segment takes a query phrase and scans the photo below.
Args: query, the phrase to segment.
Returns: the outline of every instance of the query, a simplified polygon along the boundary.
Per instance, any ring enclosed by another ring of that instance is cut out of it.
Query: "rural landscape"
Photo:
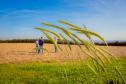
[[[44,44],[44,53],[38,54],[37,55],[35,43],[1,43],[0,48],[1,46],[0,53],[0,57],[1,69],[1,73],[0,73],[2,78],[1,83],[10,83],[8,82],[17,83],[52,83],[56,84],[61,83],[66,83],[71,84],[76,83],[90,83],[99,83],[103,84],[104,83],[109,84],[113,83],[118,84],[125,83],[125,77],[126,79],[125,73],[126,75],[125,70],[126,48],[125,46],[108,46],[108,45],[102,36],[94,32],[90,31],[89,30],[80,28],[68,22],[61,20],[60,22],[73,27],[72,29],[75,31],[80,31],[79,33],[86,35],[89,40],[89,41],[84,40],[84,39],[77,36],[73,33],[69,31],[64,28],[48,23],[42,23],[45,25],[53,27],[58,29],[62,31],[72,39],[74,41],[70,41],[65,37],[63,37],[60,33],[61,37],[56,33],[52,31],[42,28],[34,28],[36,29],[43,32],[46,36],[48,39],[50,43],[48,43]],[[105,46],[95,45],[93,40],[92,40],[91,36],[95,36],[102,40],[105,44]],[[54,35],[58,38],[60,39],[60,44],[54,40],[52,36],[48,33],[50,33]],[[9,69],[10,72],[4,73],[2,73]],[[56,53],[55,51],[55,46],[58,51]],[[18,75],[20,75],[19,77],[18,79]],[[15,78],[12,77],[15,76]],[[20,81],[23,80],[23,82]]]
[[[31,0],[31,2],[23,0],[21,2],[14,0],[14,2],[10,2],[9,0],[1,1],[0,2],[0,19],[1,17],[0,24],[1,29],[0,34],[0,84],[126,84],[126,46],[125,29],[126,25],[124,25],[126,19],[120,14],[124,13],[125,15],[124,8],[126,3],[124,0],[120,1],[118,0],[112,1],[88,0],[77,2],[74,0],[65,1],[58,0],[50,1],[52,0],[43,1],[39,0],[37,1]],[[91,15],[94,20],[93,23],[90,19]],[[116,11],[114,7],[120,12],[115,14]],[[71,11],[74,7],[75,11]],[[85,21],[81,18],[85,17]],[[121,5],[118,8],[117,5]],[[75,19],[79,17],[80,19]],[[104,9],[104,12],[101,10]],[[79,15],[78,17],[75,15]],[[93,28],[89,27],[95,27]]]

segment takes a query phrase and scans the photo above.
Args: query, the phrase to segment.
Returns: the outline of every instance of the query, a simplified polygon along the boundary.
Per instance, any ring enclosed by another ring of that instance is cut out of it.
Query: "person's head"
[[[40,38],[43,39],[43,37]]]

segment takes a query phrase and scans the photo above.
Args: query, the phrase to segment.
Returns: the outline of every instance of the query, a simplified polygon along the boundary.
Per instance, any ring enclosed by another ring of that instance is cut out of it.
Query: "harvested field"
[[[46,44],[45,46],[47,50],[48,48],[48,51],[45,51],[43,55],[41,54],[39,55],[35,52],[34,47],[35,49],[35,44],[31,43],[1,43],[0,46],[0,64],[7,63],[23,63],[38,62],[52,62],[59,61],[63,62],[66,61],[70,61],[79,59],[80,57],[82,58],[86,58],[87,56],[82,53],[76,45],[73,45],[72,48],[72,52],[70,53],[69,54],[69,50],[67,46],[63,45],[61,45],[63,49],[64,50],[57,53],[54,53],[53,46],[52,44]],[[109,46],[109,51],[115,56],[126,56],[126,47],[124,46]],[[106,46],[100,46],[104,48]]]

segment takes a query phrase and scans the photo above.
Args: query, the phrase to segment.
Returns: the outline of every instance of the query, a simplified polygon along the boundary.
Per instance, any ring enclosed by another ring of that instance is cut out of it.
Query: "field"
[[[0,84],[60,84],[87,84],[87,83],[91,84],[93,83],[98,84],[99,80],[99,78],[95,77],[92,72],[88,69],[86,65],[83,65],[78,61],[80,58],[85,60],[85,62],[87,62],[86,58],[88,57],[82,53],[76,45],[73,45],[72,47],[72,51],[69,55],[69,51],[68,47],[64,45],[59,45],[63,47],[63,51],[60,51],[56,53],[54,53],[54,48],[52,44],[46,44],[45,47],[49,51],[45,51],[44,54],[42,54],[38,55],[35,50],[35,44],[31,43],[1,43],[0,46]],[[126,55],[126,47],[122,46],[109,46],[108,52],[109,51],[115,56],[119,58],[119,60],[117,60],[121,63],[118,66],[119,69],[122,73],[125,79],[126,79]],[[118,83],[121,84],[122,80],[118,80],[117,79],[117,73],[115,73],[111,65],[108,64],[108,68],[107,66],[106,68],[110,69],[109,75],[108,79],[109,81],[113,80],[117,80],[116,82],[118,84]],[[107,83],[107,80],[105,78],[105,74],[103,73],[100,74],[101,79],[103,79],[105,84]],[[82,70],[85,70],[87,74],[86,75],[89,78],[90,82],[87,82],[88,79],[84,78],[85,77],[85,72]],[[107,48],[104,46],[100,46],[98,47]]]
[[[67,61],[75,60],[79,59],[78,54],[78,52],[81,57],[82,58],[86,58],[87,56],[82,53],[77,46],[73,45],[72,48],[72,54],[68,55],[67,49],[68,50],[69,50],[67,46],[63,45],[60,46],[62,46],[64,50],[57,53],[54,53],[54,49],[52,44],[47,44],[44,46],[48,49],[48,53],[46,50],[43,55],[41,53],[40,55],[36,54],[35,49],[34,51],[35,45],[36,44],[30,43],[1,43],[0,46],[0,64],[5,63],[3,64],[8,63],[22,63],[37,62],[45,62],[60,61],[62,62]],[[109,46],[109,49],[108,50],[115,56],[126,56],[126,47],[124,46]],[[101,47],[106,48],[105,46],[101,46]]]

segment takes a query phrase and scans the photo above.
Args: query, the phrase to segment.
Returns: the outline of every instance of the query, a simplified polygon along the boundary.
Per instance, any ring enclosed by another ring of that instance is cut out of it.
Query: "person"
[[[44,48],[43,50],[44,42],[43,37],[41,37],[38,41],[38,55],[40,52],[42,48],[42,55],[44,52]]]
[[[37,39],[35,43],[36,45],[36,52],[38,52],[38,48],[39,44],[38,46],[38,41]]]

